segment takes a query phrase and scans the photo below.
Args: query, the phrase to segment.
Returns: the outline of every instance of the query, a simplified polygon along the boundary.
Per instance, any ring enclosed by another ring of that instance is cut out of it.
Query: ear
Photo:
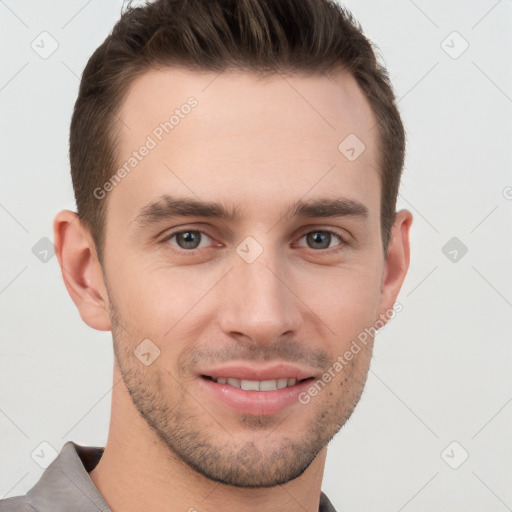
[[[409,267],[410,255],[410,250],[409,235],[413,217],[410,211],[406,210],[400,210],[396,215],[388,247],[381,284],[381,291],[379,307],[380,318],[387,323],[388,315],[383,314],[392,309],[401,288]]]
[[[108,295],[103,276],[103,272],[97,256],[95,245],[88,229],[85,228],[75,212],[64,210],[56,215],[53,226],[55,251],[60,265],[63,279],[68,292],[79,311],[81,318],[86,324],[95,329],[105,331],[111,330]]]

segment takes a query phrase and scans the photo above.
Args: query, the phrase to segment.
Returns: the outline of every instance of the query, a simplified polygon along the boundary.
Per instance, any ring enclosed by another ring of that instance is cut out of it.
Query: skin
[[[364,389],[373,347],[373,339],[306,405],[297,402],[274,414],[242,414],[203,392],[200,371],[228,361],[260,366],[282,361],[299,366],[318,380],[363,330],[392,309],[409,266],[409,233],[413,215],[407,210],[398,211],[386,258],[383,252],[380,225],[380,185],[374,114],[353,78],[343,71],[330,76],[273,76],[263,79],[241,72],[213,74],[180,69],[167,69],[145,73],[133,83],[118,115],[129,128],[120,127],[119,158],[123,163],[171,113],[193,95],[199,103],[107,196],[105,261],[101,267],[90,233],[70,210],[59,212],[54,221],[55,245],[65,284],[85,323],[98,330],[112,330],[115,354],[110,431],[103,457],[90,476],[113,511],[224,510],[317,511],[328,442],[349,418]],[[243,218],[237,221],[197,217],[168,219],[142,228],[135,219],[143,207],[164,193],[239,208]],[[368,215],[312,218],[284,217],[292,201],[341,197],[357,201],[367,207]],[[341,141],[351,132],[364,142],[366,150],[352,163],[337,149]],[[132,353],[145,338],[159,348],[160,356],[146,366]],[[250,235],[263,250],[256,260],[249,264],[235,250]],[[187,245],[170,231],[205,228],[207,236],[194,232],[196,245]],[[325,245],[311,237],[326,230],[338,233],[346,242],[327,234]]]

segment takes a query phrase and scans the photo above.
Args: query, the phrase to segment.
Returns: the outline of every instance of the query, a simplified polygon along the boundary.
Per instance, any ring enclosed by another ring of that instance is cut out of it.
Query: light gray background
[[[356,411],[330,446],[323,488],[339,511],[512,511],[512,380],[510,376],[512,292],[512,175],[511,170],[512,114],[512,1],[353,0],[345,2],[380,49],[392,78],[408,134],[408,154],[398,205],[414,212],[411,266],[399,298],[404,310],[379,334],[367,385]],[[0,192],[1,259],[0,294],[1,317],[0,374],[0,498],[24,494],[44,472],[30,454],[43,448],[47,464],[53,455],[46,442],[59,451],[68,439],[84,445],[104,445],[108,430],[113,359],[110,333],[93,331],[83,323],[64,286],[55,256],[44,264],[31,250],[44,237],[53,238],[52,219],[61,208],[75,209],[68,163],[68,129],[81,73],[89,56],[111,29],[121,10],[121,0],[48,2],[0,0],[1,31],[0,126],[2,186]],[[45,60],[31,48],[32,40],[50,50],[51,40],[40,35],[45,30],[59,43],[55,52]],[[441,250],[452,237],[457,237],[456,246]],[[462,257],[461,243],[468,249]]]

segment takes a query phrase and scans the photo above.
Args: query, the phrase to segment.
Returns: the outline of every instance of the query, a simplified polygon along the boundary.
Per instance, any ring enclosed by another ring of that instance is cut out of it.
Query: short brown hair
[[[383,247],[386,254],[395,215],[396,202],[405,155],[405,133],[387,71],[378,61],[371,42],[364,36],[361,27],[347,10],[330,0],[158,0],[140,7],[127,6],[110,34],[91,56],[84,70],[72,118],[70,130],[70,166],[79,218],[91,232],[101,263],[103,252],[107,201],[96,197],[93,192],[114,174],[117,164],[117,139],[120,122],[117,115],[129,88],[135,78],[154,67],[178,66],[205,71],[221,72],[232,68],[265,74],[282,72],[293,73],[328,74],[338,69],[348,70],[354,77],[371,106],[378,123],[379,170],[381,181],[381,227]]]

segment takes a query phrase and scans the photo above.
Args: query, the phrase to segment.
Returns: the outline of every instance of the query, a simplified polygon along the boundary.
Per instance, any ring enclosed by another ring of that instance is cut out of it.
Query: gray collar
[[[80,446],[68,440],[56,458],[45,471],[38,482],[27,493],[27,499],[32,507],[39,512],[69,512],[69,510],[76,510],[82,512],[111,512],[109,507],[89,476],[89,472],[97,465],[105,448]]]

